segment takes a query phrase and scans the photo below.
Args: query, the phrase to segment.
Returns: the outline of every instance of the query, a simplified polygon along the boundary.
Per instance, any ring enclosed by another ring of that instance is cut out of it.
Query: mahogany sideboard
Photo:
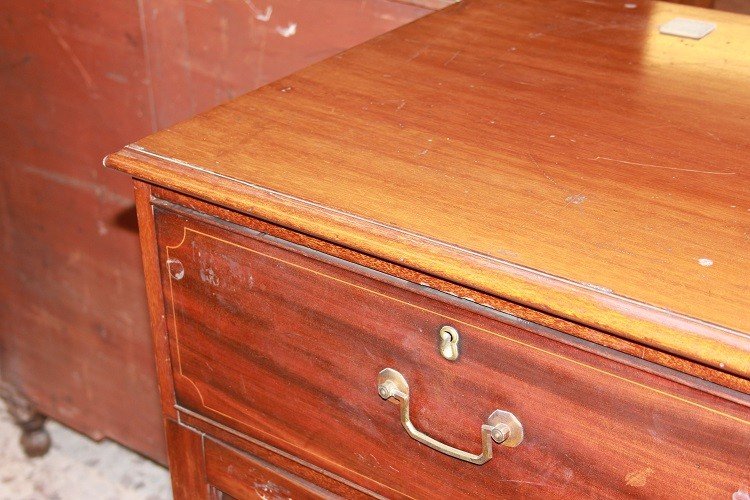
[[[174,495],[178,498],[329,497],[458,498],[539,497],[747,498],[750,487],[750,174],[749,60],[750,18],[657,2],[465,0],[128,146],[106,158],[105,164],[133,176]],[[715,31],[698,41],[660,34],[658,26],[678,16],[716,23]]]

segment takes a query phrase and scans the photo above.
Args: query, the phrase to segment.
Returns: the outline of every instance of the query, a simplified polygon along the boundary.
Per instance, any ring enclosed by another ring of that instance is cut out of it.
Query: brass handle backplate
[[[401,373],[391,368],[384,368],[378,375],[378,394],[385,400],[392,399],[398,402],[400,409],[401,422],[410,437],[442,453],[458,459],[479,465],[483,464],[492,458],[492,441],[510,447],[516,447],[523,439],[523,428],[520,422],[511,412],[496,410],[489,415],[486,423],[481,426],[482,453],[478,454],[473,454],[445,444],[416,429],[410,419],[409,410],[410,403],[408,383]]]

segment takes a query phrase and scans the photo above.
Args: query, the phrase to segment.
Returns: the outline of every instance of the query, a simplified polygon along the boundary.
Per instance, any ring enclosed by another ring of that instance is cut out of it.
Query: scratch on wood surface
[[[461,52],[459,49],[458,51],[454,52],[450,58],[443,63],[444,68],[459,56]]]
[[[57,28],[50,22],[46,22],[49,29],[55,37],[57,43],[64,51],[73,65],[77,70],[89,90],[95,90],[96,87],[92,78],[80,60],[73,51],[67,41],[62,36]]]
[[[542,168],[539,163],[536,159],[531,153],[532,152],[527,152],[528,157],[541,172],[545,178],[546,178],[550,181],[556,186],[558,186],[557,185],[556,181],[547,174],[546,171],[542,170]]]
[[[540,486],[544,486],[545,484],[546,483],[521,480],[495,478],[498,480],[502,482],[516,483],[534,485]]]
[[[246,3],[256,19],[260,21],[265,22],[269,21],[273,12],[273,7],[269,6],[263,11],[256,6],[251,0],[245,0],[245,4]]]
[[[423,53],[428,49],[431,48],[429,44],[418,49],[412,56],[408,58],[408,61],[412,61],[416,59]]]
[[[671,170],[705,174],[724,175],[735,175],[735,172],[728,172],[707,170],[691,169],[650,164],[628,161],[599,156],[590,159],[597,161],[601,160],[620,163],[637,166],[652,168]]]

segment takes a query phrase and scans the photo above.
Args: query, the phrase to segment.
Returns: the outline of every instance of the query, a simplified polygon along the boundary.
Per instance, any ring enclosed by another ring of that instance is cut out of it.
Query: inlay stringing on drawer
[[[576,494],[661,491],[666,486],[686,491],[729,492],[747,470],[746,455],[750,434],[750,420],[733,404],[697,391],[585,350],[563,334],[239,226],[162,204],[154,208],[178,408],[273,446],[385,496],[536,494],[546,490]],[[411,438],[402,425],[403,400],[378,392],[379,374],[389,368],[408,382],[411,425],[449,450],[433,449]],[[486,418],[498,410],[518,421],[521,440],[506,448],[492,440]],[[459,333],[456,360],[447,359],[442,349],[445,326]],[[678,462],[695,470],[688,476],[679,473]],[[471,458],[451,456],[450,449],[466,452]],[[488,447],[492,458],[482,456]]]

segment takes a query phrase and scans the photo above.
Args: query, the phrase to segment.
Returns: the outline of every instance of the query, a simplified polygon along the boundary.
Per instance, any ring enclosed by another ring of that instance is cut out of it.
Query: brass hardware
[[[453,327],[447,325],[440,328],[439,334],[440,338],[440,350],[441,354],[445,359],[453,361],[457,359],[458,355],[458,348],[459,334],[457,330]]]
[[[488,417],[487,422],[481,426],[482,453],[474,454],[444,444],[416,429],[410,420],[409,411],[409,388],[406,379],[396,370],[389,368],[384,368],[378,375],[378,394],[385,400],[392,398],[397,401],[400,406],[401,423],[410,437],[427,446],[452,457],[479,465],[483,464],[492,458],[492,440],[505,446],[514,447],[521,443],[523,439],[523,429],[521,424],[511,412],[496,410]]]

